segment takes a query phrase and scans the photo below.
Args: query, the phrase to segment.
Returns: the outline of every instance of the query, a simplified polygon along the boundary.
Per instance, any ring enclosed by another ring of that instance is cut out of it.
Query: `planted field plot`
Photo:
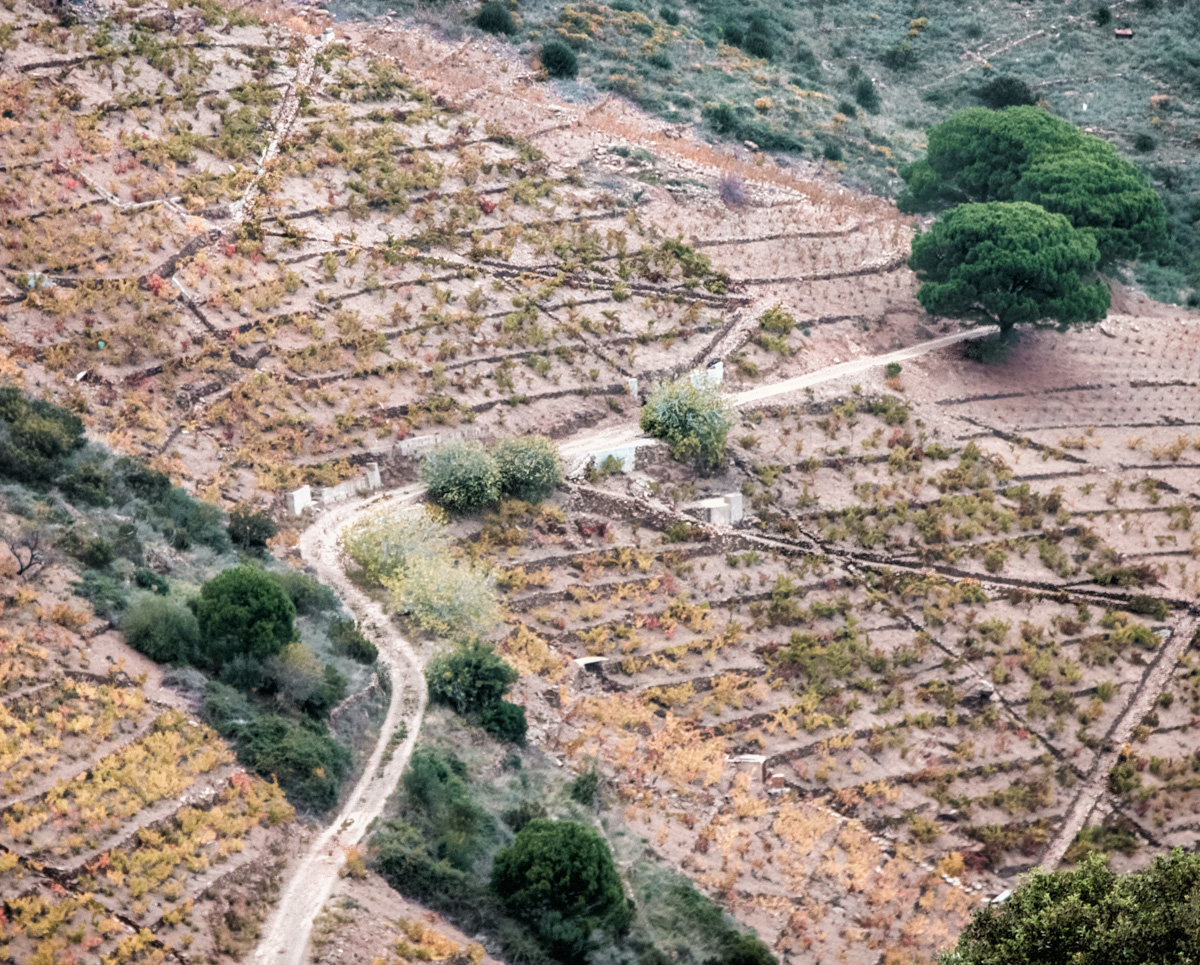
[[[910,231],[890,207],[766,166],[743,165],[698,143],[668,139],[615,104],[584,110],[550,101],[521,82],[525,67],[483,93],[463,81],[502,74],[501,56],[431,44],[418,52],[415,36],[372,38],[432,86],[422,88],[387,55],[205,5],[143,17],[118,4],[106,27],[56,27],[35,8],[19,2],[2,16],[11,37],[4,167],[8,353],[25,379],[59,386],[96,432],[217,494],[335,482],[353,472],[352,460],[387,454],[397,439],[470,423],[483,435],[534,427],[561,436],[627,412],[631,381],[684,370],[711,355],[751,302],[804,303],[803,323],[867,327],[912,304],[904,257]],[[743,178],[754,207],[726,209],[717,190],[721,176]],[[886,335],[889,344],[914,333],[910,319]]]
[[[511,619],[500,649],[528,677],[525,693],[538,737],[576,761],[598,758],[632,821],[666,859],[685,869],[785,952],[817,956],[852,948],[870,961],[884,948],[902,948],[915,961],[947,943],[981,899],[1001,892],[1012,874],[1040,863],[1076,860],[1089,849],[1116,850],[1134,865],[1167,844],[1195,844],[1195,775],[1187,739],[1196,700],[1189,653],[1196,631],[1195,574],[1189,569],[1193,496],[1142,467],[1103,461],[1104,445],[1067,446],[1013,422],[1004,397],[930,405],[929,395],[957,391],[959,371],[942,382],[923,380],[908,400],[909,373],[886,373],[891,391],[872,396],[823,388],[803,404],[745,406],[731,435],[728,466],[712,478],[652,455],[641,472],[579,487],[557,510],[507,504],[471,532],[470,553],[497,561]],[[708,495],[740,492],[747,513],[740,529],[712,530],[689,506]],[[1021,356],[1035,373],[1058,336],[1037,336],[1040,351]],[[969,405],[972,421],[944,415]],[[1101,386],[1095,404],[1103,405],[1114,389]]]
[[[279,786],[236,768],[230,747],[186,710],[149,698],[148,691],[182,703],[179,694],[124,673],[125,657],[139,659],[119,642],[68,587],[75,574],[53,562],[17,578],[6,556],[0,616],[0,956],[14,962],[76,963],[215,962],[233,960],[251,947],[272,899],[286,853],[294,815]],[[4,533],[16,532],[11,507],[27,494],[6,484]]]

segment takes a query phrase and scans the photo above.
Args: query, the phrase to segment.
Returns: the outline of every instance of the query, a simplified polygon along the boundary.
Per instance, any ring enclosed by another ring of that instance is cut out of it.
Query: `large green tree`
[[[511,913],[529,922],[559,958],[570,961],[580,960],[592,946],[592,934],[600,930],[614,936],[626,932],[633,915],[606,842],[593,829],[579,823],[538,819],[530,821],[518,834],[512,846],[499,852],[494,861],[491,881],[493,889]]]
[[[1035,870],[1003,905],[989,904],[977,913],[959,937],[956,948],[940,957],[940,965],[1179,965],[1200,961],[1200,855],[1176,849],[1167,857],[1160,856],[1144,871],[1121,875],[1111,872],[1100,855],[1090,855],[1077,870],[1054,873]]]
[[[1120,157],[1109,142],[1087,134],[1037,106],[1016,106],[998,110],[972,108],[960,111],[930,130],[926,157],[901,171],[908,185],[897,201],[903,212],[937,210],[956,203],[1025,200],[1066,216],[1074,226],[1094,234],[1102,262],[1143,256],[1159,250],[1166,241],[1166,213],[1161,200],[1138,167]]]
[[[1086,280],[1096,269],[1100,254],[1090,233],[1075,230],[1065,217],[1026,202],[962,204],[914,239],[909,265],[922,283],[917,299],[933,314],[994,322],[1006,333],[1016,324],[1055,324],[1060,328],[1101,320],[1109,307],[1110,293],[1099,280]]]
[[[276,580],[256,567],[243,565],[223,571],[203,585],[199,596],[192,603],[200,631],[199,662],[217,669],[238,656],[261,660],[278,653],[297,637],[294,625],[296,608]]]

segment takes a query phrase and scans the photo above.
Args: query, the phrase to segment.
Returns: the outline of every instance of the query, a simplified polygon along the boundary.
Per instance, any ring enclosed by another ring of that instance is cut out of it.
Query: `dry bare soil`
[[[742,405],[726,469],[705,479],[646,446],[636,472],[569,486],[550,511],[517,507],[456,525],[471,553],[496,564],[510,612],[501,647],[520,670],[533,740],[574,768],[598,758],[617,799],[610,816],[641,830],[651,853],[683,870],[792,962],[921,962],[951,941],[974,908],[1038,862],[1058,863],[1084,825],[1120,824],[1136,843],[1118,867],[1197,838],[1194,725],[1200,702],[1194,667],[1200,319],[1119,291],[1108,323],[1087,333],[1032,332],[1004,365],[978,366],[951,349],[915,358],[887,382],[883,369]],[[629,389],[720,357],[736,393],[919,342],[959,327],[921,315],[905,260],[913,226],[886,203],[776,168],[767,156],[739,162],[612,100],[570,105],[500,46],[447,44],[413,29],[373,26],[334,36],[282,8],[253,19],[204,6],[112,5],[104,23],[69,26],[22,0],[0,10],[0,191],[3,376],[77,408],[96,437],[150,459],[207,498],[239,499],[340,480],[377,458],[399,479],[414,468],[393,447],[412,435],[543,433],[565,440],[630,425],[638,410]],[[126,682],[71,678],[90,644],[14,584],[5,593],[2,731],[41,735],[4,766],[3,885],[9,955],[20,962],[35,939],[14,924],[70,916],[72,955],[120,954],[114,961],[219,956],[232,911],[212,872],[177,873],[170,892],[139,892],[112,857],[163,847],[140,830],[231,799],[247,840],[284,834],[243,815],[266,786],[235,777],[219,741]],[[467,936],[426,933],[414,908],[363,914],[345,902],[394,901],[349,878],[314,933],[317,960],[338,960],[339,937],[468,955]],[[93,783],[109,745],[46,715],[65,700],[75,715],[109,715],[122,742],[160,740],[173,777],[148,801]],[[736,531],[709,527],[685,509],[696,497],[739,491],[748,515]],[[782,340],[763,339],[756,318],[779,302],[800,325]],[[716,191],[722,176],[742,182],[749,202],[729,209]],[[221,850],[221,833],[195,847]]]

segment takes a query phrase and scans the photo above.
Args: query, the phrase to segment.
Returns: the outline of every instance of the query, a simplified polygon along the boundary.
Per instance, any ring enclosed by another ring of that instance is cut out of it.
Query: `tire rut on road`
[[[417,740],[427,701],[421,660],[382,607],[357,588],[344,574],[337,538],[343,529],[364,513],[404,505],[420,495],[420,487],[412,487],[344,505],[322,514],[300,537],[301,556],[316,569],[318,578],[336,591],[361,624],[362,632],[380,648],[379,669],[389,674],[392,700],[372,753],[357,783],[330,824],[313,839],[303,856],[288,870],[289,878],[251,961],[265,965],[298,965],[305,960],[313,922],[330,895],[343,863],[345,850],[360,843],[397,785]],[[385,763],[383,755],[402,726],[406,736]]]

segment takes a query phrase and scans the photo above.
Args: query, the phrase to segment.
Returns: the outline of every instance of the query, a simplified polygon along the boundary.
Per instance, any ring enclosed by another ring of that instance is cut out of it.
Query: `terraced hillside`
[[[139,659],[64,586],[65,571],[52,567],[29,579],[8,583],[0,635],[2,662],[0,717],[0,770],[4,795],[0,802],[0,887],[5,915],[0,931],[0,946],[10,961],[205,962],[235,958],[254,942],[293,832],[293,811],[278,786],[237,768],[230,748],[159,685],[151,693],[121,668],[125,658]]]
[[[454,42],[400,25],[338,27],[288,11],[117,3],[81,23],[18,0],[1,10],[3,379],[78,410],[94,436],[151,462],[206,499],[266,501],[302,483],[332,484],[379,460],[392,480],[412,475],[411,439],[547,433],[578,466],[616,440],[639,442],[635,472],[609,475],[594,464],[541,507],[511,503],[452,524],[458,555],[488,564],[507,601],[498,647],[523,676],[515,691],[531,720],[529,762],[602,774],[601,817],[637,861],[679,869],[789,961],[925,962],[952,940],[976,906],[1012,886],[1016,871],[1102,849],[1124,868],[1171,844],[1195,845],[1192,644],[1195,634],[1196,317],[1117,291],[1113,316],[1090,333],[1031,332],[1004,365],[980,366],[933,338],[961,328],[920,312],[905,261],[914,226],[887,204],[744,152],[739,159],[614,99],[582,106],[540,83],[526,59],[497,42]],[[50,568],[33,589],[11,577],[3,599],[8,693],[0,703],[0,887],[7,915],[0,938],[12,958],[216,961],[248,954],[286,870],[291,811],[274,786],[239,771],[227,747],[150,675],[142,685],[119,670],[125,651],[67,590],[68,573]],[[328,847],[316,863],[335,885],[302,955],[338,961],[343,944],[398,960],[483,957],[482,945],[387,894],[359,854]],[[638,405],[652,382],[719,361],[739,414],[725,468],[703,477],[637,435]],[[508,752],[464,724],[449,737],[477,751],[477,781],[508,780]],[[747,514],[739,527],[709,526],[691,503],[738,492]],[[302,553],[307,516],[278,540]],[[328,531],[315,564],[342,564]],[[373,760],[390,757],[405,735],[394,729]],[[311,840],[335,842],[348,825],[336,822]],[[441,644],[413,634],[422,658]]]

